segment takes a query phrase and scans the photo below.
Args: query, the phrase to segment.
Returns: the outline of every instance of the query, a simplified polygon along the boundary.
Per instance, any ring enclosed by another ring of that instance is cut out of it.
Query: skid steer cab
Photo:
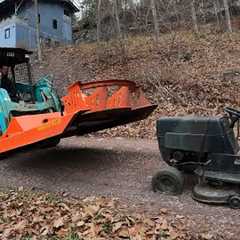
[[[31,52],[21,49],[0,48],[0,78],[1,82],[0,89],[0,128],[1,134],[5,133],[11,120],[12,116],[18,116],[51,112],[61,111],[61,103],[60,99],[57,95],[53,88],[52,83],[52,79],[47,76],[42,78],[35,84],[33,84],[30,62],[30,56]]]
[[[181,194],[184,187],[184,173],[189,173],[194,175],[199,179],[198,184],[194,187],[192,195],[194,199],[204,203],[228,204],[233,208],[240,208],[240,156],[238,140],[239,136],[239,127],[240,111],[230,108],[226,108],[225,111],[228,115],[223,117],[176,117],[162,118],[157,121],[157,135],[162,159],[167,163],[169,167],[164,169],[156,174],[152,180],[152,184],[154,191],[166,192],[173,194]]]
[[[144,95],[140,87],[133,82],[125,80],[114,80],[94,81],[86,83],[82,83],[78,81],[69,86],[66,95],[60,98],[54,89],[52,78],[46,76],[34,83],[32,78],[30,62],[30,56],[32,52],[22,49],[0,48],[0,75],[1,79],[0,94],[0,156],[9,152],[17,150],[26,150],[33,147],[51,147],[57,145],[63,137],[79,136],[145,119],[152,113],[157,106],[150,103]]]

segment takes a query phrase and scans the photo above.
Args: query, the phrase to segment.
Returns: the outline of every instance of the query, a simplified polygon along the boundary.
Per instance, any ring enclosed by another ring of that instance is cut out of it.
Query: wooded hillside
[[[155,134],[155,120],[164,115],[186,115],[184,114],[212,115],[223,114],[223,108],[226,106],[240,107],[239,89],[240,81],[240,55],[239,34],[213,34],[209,32],[202,33],[201,37],[198,38],[189,31],[175,34],[165,34],[161,39],[157,46],[151,37],[132,37],[125,41],[126,47],[124,53],[119,46],[118,41],[111,41],[107,43],[101,43],[101,51],[95,43],[48,49],[45,50],[45,56],[46,60],[38,70],[38,76],[45,73],[49,73],[54,74],[57,88],[61,95],[64,91],[64,87],[77,80],[84,81],[104,79],[127,79],[135,81],[142,86],[150,99],[159,105],[158,109],[153,116],[144,121],[131,125],[127,127],[109,131],[107,134],[117,136],[140,137],[145,137],[152,138]],[[101,53],[101,59],[98,58]]]

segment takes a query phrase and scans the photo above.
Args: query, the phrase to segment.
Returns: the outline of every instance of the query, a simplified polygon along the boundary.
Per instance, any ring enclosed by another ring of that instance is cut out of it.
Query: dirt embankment
[[[114,42],[103,44],[98,51],[96,44],[84,44],[73,46],[50,49],[45,49],[45,62],[40,66],[35,66],[35,75],[38,76],[46,73],[55,75],[55,85],[61,95],[63,94],[67,86],[71,83],[78,80],[83,81],[106,79],[129,79],[141,84],[151,101],[158,103],[159,107],[151,117],[144,121],[101,133],[103,135],[153,138],[155,134],[155,120],[164,115],[179,115],[192,114],[211,115],[222,114],[224,106],[240,106],[239,88],[240,84],[240,55],[239,34],[231,35],[215,35],[210,33],[203,35],[197,39],[189,33],[184,32],[174,35],[164,35],[157,47],[153,42],[151,38],[141,37],[129,39],[125,42],[125,47],[124,51]]]

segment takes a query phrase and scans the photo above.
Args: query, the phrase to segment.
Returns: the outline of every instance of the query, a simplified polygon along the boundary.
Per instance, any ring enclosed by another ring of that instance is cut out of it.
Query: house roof
[[[2,1],[0,0],[0,13],[3,12],[3,13],[10,12],[14,12],[15,7],[15,3],[26,2],[29,0],[4,0]],[[65,6],[66,6],[74,13],[79,11],[79,10],[75,4],[70,0],[49,0],[46,2],[59,3]]]

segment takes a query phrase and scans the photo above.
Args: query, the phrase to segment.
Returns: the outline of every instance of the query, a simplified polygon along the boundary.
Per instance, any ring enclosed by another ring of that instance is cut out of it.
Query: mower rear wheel
[[[233,195],[235,196],[231,196],[228,200],[228,202],[229,206],[233,209],[240,209],[240,196],[238,195]]]
[[[170,167],[168,168],[158,172],[152,179],[152,187],[154,192],[161,192],[173,195],[178,195],[182,194],[184,186],[184,177],[182,173],[178,170],[176,168]]]

